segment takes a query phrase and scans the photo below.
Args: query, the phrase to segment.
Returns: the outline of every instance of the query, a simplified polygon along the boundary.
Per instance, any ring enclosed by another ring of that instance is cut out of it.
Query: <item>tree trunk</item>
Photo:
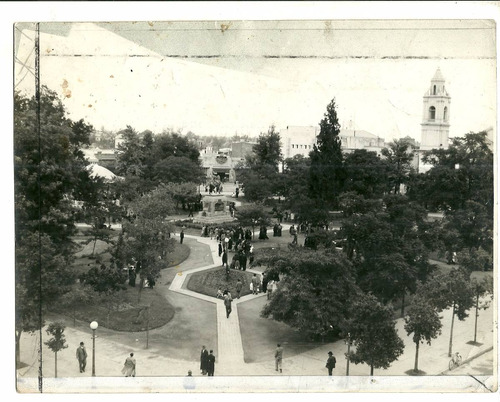
[[[373,364],[371,364],[370,367],[370,376],[373,376],[374,370]]]
[[[452,355],[452,349],[453,331],[454,322],[455,310],[455,303],[453,303],[452,313],[452,317],[450,334],[449,349],[448,356],[451,357]]]
[[[405,293],[406,293],[404,289],[403,291],[402,298],[401,313],[401,317],[404,317],[405,303]]]
[[[141,278],[139,285],[138,295],[138,299],[137,303],[140,303],[141,300],[142,290],[144,286],[144,278]]]
[[[476,297],[475,315],[475,325],[474,334],[474,338],[473,342],[476,343],[477,333],[477,324],[478,316],[479,298],[479,294],[477,294]]]
[[[94,243],[93,247],[92,256],[94,255],[96,244],[97,238],[97,234],[94,239]]]
[[[55,352],[55,378],[57,378],[57,352]]]
[[[418,364],[419,348],[419,343],[421,342],[415,342],[416,346],[415,362],[414,367],[414,372],[418,372]]]
[[[16,356],[16,366],[18,366],[20,362],[20,340],[22,332],[23,331],[16,331],[16,337],[15,335],[16,341],[16,348],[15,352]]]

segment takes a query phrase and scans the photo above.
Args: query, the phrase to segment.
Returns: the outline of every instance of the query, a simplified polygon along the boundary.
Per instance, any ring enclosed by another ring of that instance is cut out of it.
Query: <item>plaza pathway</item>
[[[192,269],[178,273],[170,285],[169,290],[187,295],[216,304],[217,314],[217,325],[218,353],[217,360],[223,373],[228,374],[234,373],[236,368],[244,364],[244,354],[238,315],[237,304],[241,302],[264,296],[263,294],[242,296],[242,298],[233,300],[233,309],[228,319],[226,316],[226,309],[222,300],[195,292],[189,290],[183,286],[190,274],[222,266],[217,263],[201,267]],[[184,237],[196,239],[199,242],[209,246],[213,261],[219,261],[217,241],[207,238],[187,235]],[[251,269],[247,269],[248,272],[258,272]]]
[[[248,295],[233,301],[233,310],[230,317],[226,318],[225,308],[221,300],[187,290],[185,281],[190,274],[220,266],[216,240],[186,235],[195,252],[181,265],[166,291],[198,299],[200,303],[210,303],[216,307],[217,335],[216,376],[280,376],[274,369],[274,356],[266,356],[261,362],[245,363],[238,311],[238,304],[248,302],[256,304],[263,295]],[[158,334],[157,342],[149,350],[139,346],[135,341],[138,334],[119,334],[115,331],[99,328],[98,349],[96,356],[97,377],[119,377],[124,358],[131,350],[135,351],[139,366],[138,375],[152,381],[154,376],[183,376],[190,368],[201,382],[198,371],[199,361],[169,357],[162,344],[168,340]],[[334,376],[344,376],[346,368],[346,344],[340,340],[333,343],[320,345],[305,352],[288,356],[286,344],[283,364],[285,376],[326,376],[324,365],[327,350],[333,350],[337,358],[337,365]],[[88,327],[72,328],[70,323],[65,332],[70,348],[58,353],[58,366],[59,376],[69,380],[73,377],[79,381],[90,377],[91,337]],[[494,324],[494,307],[480,313],[478,324],[478,340],[480,345],[467,344],[473,337],[473,311],[465,322],[455,320],[454,350],[459,350],[464,358],[473,361],[476,356],[483,355],[496,346],[496,336]],[[450,311],[443,311],[443,334],[429,345],[423,344],[420,350],[419,368],[429,375],[452,374],[445,371],[448,363],[447,350],[449,335]],[[22,360],[30,365],[18,370],[18,377],[27,388],[36,391],[37,361],[38,336],[22,335]],[[411,339],[404,330],[404,319],[397,321],[397,329],[406,346],[403,355],[386,370],[375,370],[375,376],[407,376],[406,372],[413,367],[415,349]],[[74,346],[82,339],[88,345],[89,359],[86,373],[77,375],[77,363],[74,356]],[[54,372],[54,355],[44,346],[43,359],[44,378],[50,379]],[[369,375],[369,368],[365,365],[350,364],[350,377]],[[65,384],[64,392],[68,392],[79,384]],[[477,375],[490,377],[484,368]],[[288,239],[285,233],[289,225],[284,225],[284,242]],[[270,240],[260,244],[270,244],[273,239],[271,230]],[[261,385],[265,389],[268,384],[265,380]],[[456,374],[463,374],[465,367]],[[258,387],[253,383],[253,389],[257,391]],[[231,381],[225,384],[231,388]],[[207,246],[210,250],[207,255]],[[479,378],[484,382],[484,377]]]

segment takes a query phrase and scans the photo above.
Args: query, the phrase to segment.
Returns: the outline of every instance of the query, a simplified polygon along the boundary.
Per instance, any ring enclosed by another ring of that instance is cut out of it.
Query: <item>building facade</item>
[[[316,143],[316,138],[320,131],[320,126],[288,126],[280,131],[281,143],[281,151],[284,159],[290,158],[296,155],[301,155],[307,158]],[[344,152],[351,152],[357,149],[364,149],[375,152],[380,155],[382,150],[386,145],[384,139],[364,130],[346,129],[341,129],[339,135],[341,142],[341,147]]]
[[[216,151],[215,151],[209,146],[200,152],[200,157],[201,163],[208,181],[235,182],[237,179],[235,169],[245,161],[246,155],[251,154],[255,143],[247,142],[237,142],[232,144],[231,143],[231,148],[222,148]]]

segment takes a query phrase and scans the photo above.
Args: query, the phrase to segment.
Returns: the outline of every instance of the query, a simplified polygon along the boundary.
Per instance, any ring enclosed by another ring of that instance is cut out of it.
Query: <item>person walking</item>
[[[219,257],[221,256],[223,249],[222,244],[223,243],[219,242],[218,247],[218,253]]]
[[[227,259],[228,259],[226,251],[223,251],[222,256],[222,266],[226,267],[228,262]]]
[[[283,353],[283,349],[279,343],[278,342],[275,352],[275,369],[281,373],[282,373],[282,363]]]
[[[326,366],[325,366],[328,370],[328,375],[331,376],[332,376],[332,371],[335,367],[336,363],[336,359],[331,351],[329,351],[328,354],[329,356],[326,363]]]
[[[274,280],[270,280],[267,284],[267,300],[271,300],[270,299],[272,295],[273,288],[274,282]]]
[[[79,363],[79,367],[80,373],[85,372],[86,362],[87,358],[87,354],[86,349],[84,345],[84,342],[80,342],[80,346],[77,348],[76,353],[76,357]]]
[[[263,273],[262,274],[262,289],[261,289],[263,293],[267,293],[268,279],[268,277],[265,272]]]
[[[256,274],[254,273],[251,281],[252,285],[252,293],[255,295],[257,295],[259,290],[260,282],[260,281]]]
[[[126,358],[124,365],[121,371],[125,376],[126,377],[131,377],[129,376],[135,377],[136,373],[136,361],[134,357],[134,353],[130,353],[130,356]]]
[[[185,236],[184,231],[185,230],[181,230],[180,235],[180,244],[183,244],[184,236]]]
[[[238,279],[236,285],[236,294],[238,299],[240,299],[240,296],[243,284],[242,283],[240,279]]]
[[[215,357],[213,354],[213,350],[210,350],[210,352],[207,359],[207,368],[208,376],[214,376],[215,364]]]
[[[229,317],[229,316],[232,310],[231,303],[232,303],[232,299],[231,294],[227,291],[225,291],[224,300],[224,304],[226,308],[226,314],[228,319]]]
[[[208,352],[204,345],[203,345],[201,350],[200,359],[200,367],[201,373],[202,375],[206,375],[208,370],[207,369],[208,356]]]

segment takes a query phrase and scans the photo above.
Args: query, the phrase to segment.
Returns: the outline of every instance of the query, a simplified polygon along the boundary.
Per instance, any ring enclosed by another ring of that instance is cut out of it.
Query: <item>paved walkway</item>
[[[237,304],[254,298],[264,296],[263,294],[257,295],[249,295],[233,300],[233,309],[228,319],[225,306],[222,300],[186,289],[183,285],[190,274],[215,268],[222,266],[219,264],[212,264],[205,266],[180,272],[176,275],[169,288],[169,290],[177,292],[216,304],[217,312],[217,326],[218,352],[217,361],[223,372],[229,374],[234,373],[234,369],[244,364],[244,354],[238,315]],[[213,261],[221,260],[218,254],[218,245],[216,241],[212,239],[186,235],[185,238],[191,238],[209,246],[212,256]],[[248,272],[260,273],[251,269],[247,269]]]
[[[301,386],[288,376],[325,376],[326,351],[333,350],[337,358],[337,366],[334,372],[335,377],[345,375],[347,361],[344,357],[347,347],[342,340],[328,344],[324,344],[297,355],[287,356],[285,347],[282,376],[274,372],[274,360],[272,356],[263,362],[245,363],[238,314],[238,305],[262,296],[248,295],[233,301],[233,310],[228,320],[222,300],[190,291],[183,286],[187,275],[220,266],[216,240],[186,235],[190,239],[210,247],[211,261],[208,255],[204,260],[206,265],[180,271],[171,282],[169,290],[216,305],[218,352],[216,366],[216,376],[274,376],[278,382],[280,377],[287,377],[287,381],[275,386],[275,390]],[[70,347],[58,353],[58,372],[66,381],[63,389],[49,379],[54,376],[54,355],[45,346],[43,352],[45,390],[55,392],[59,391],[68,392],[75,390],[105,389],[115,383],[92,379],[92,384],[88,383],[91,371],[91,331],[87,328],[74,329],[68,326],[65,332]],[[154,377],[183,376],[190,368],[200,382],[207,378],[197,376],[199,362],[170,358],[163,353],[160,345],[154,348],[145,350],[135,346],[139,366],[138,373],[142,380],[157,387],[148,389],[171,391],[184,388],[181,383],[166,389],[162,388],[171,380],[166,379],[160,385]],[[471,361],[497,344],[494,324],[494,307],[481,312],[478,321],[478,340],[480,345],[467,344],[473,337],[473,310],[465,321],[455,320],[454,339],[454,350],[459,350],[464,359]],[[116,340],[111,331],[100,329],[97,340],[96,373],[98,377],[119,377],[124,358],[131,351],[131,345]],[[420,349],[419,368],[429,375],[454,374],[446,371],[449,359],[447,355],[449,334],[450,311],[443,311],[443,334],[429,345],[423,344]],[[406,346],[403,355],[386,370],[375,370],[375,376],[405,376],[406,380],[399,385],[398,392],[407,384],[410,390],[416,380],[415,389],[421,389],[421,380],[407,377],[407,371],[413,367],[415,348],[411,339],[404,330],[404,320],[399,319],[395,325]],[[31,392],[37,392],[38,346],[38,335],[23,334],[21,351],[23,361],[31,364],[17,371],[20,387]],[[349,384],[336,382],[337,390],[345,390],[352,386],[360,390],[370,388],[370,384],[360,385],[359,381],[369,374],[369,368],[364,364],[356,365],[351,363]],[[74,348],[83,339],[88,347],[89,359],[86,372],[78,377]],[[252,390],[270,390],[271,380],[261,380],[258,384],[252,383]],[[219,389],[234,390],[239,386],[226,377],[226,383],[218,383]],[[491,376],[484,374],[484,369],[478,373],[480,381],[492,383]],[[470,384],[466,382],[460,382],[472,388],[478,381],[472,380]],[[307,377],[310,385],[314,383],[313,377]],[[325,390],[335,390],[330,383]],[[454,385],[446,383],[449,389],[456,389]],[[134,391],[126,386],[120,390]],[[440,384],[441,379],[434,384]],[[319,389],[324,389],[320,383]]]

